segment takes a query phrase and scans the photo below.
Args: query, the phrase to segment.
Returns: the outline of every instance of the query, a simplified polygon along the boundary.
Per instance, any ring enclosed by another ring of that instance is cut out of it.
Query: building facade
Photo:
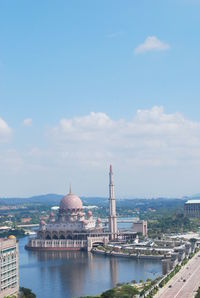
[[[133,223],[133,231],[137,233],[141,233],[143,236],[147,236],[148,231],[147,228],[147,221],[141,220],[138,221]]]
[[[18,245],[15,237],[13,236],[9,236],[8,239],[3,239],[5,238],[0,239],[0,292],[0,298],[2,298],[6,296],[10,296],[14,295],[17,297],[19,290],[19,284],[18,263]]]
[[[200,218],[200,200],[188,200],[184,205],[184,212],[185,216],[186,216],[194,218]]]

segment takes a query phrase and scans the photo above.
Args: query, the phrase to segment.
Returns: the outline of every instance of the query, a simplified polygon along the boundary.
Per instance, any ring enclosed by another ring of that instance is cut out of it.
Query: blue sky
[[[200,191],[197,176],[200,160],[200,139],[199,128],[200,90],[199,77],[200,61],[199,57],[200,49],[199,29],[200,25],[200,0],[146,1],[91,1],[0,1],[0,119],[4,122],[0,126],[0,161],[2,188],[0,196],[20,195],[25,196],[39,193],[56,192],[64,192],[70,180],[75,186],[75,191],[84,195],[107,195],[107,169],[111,161],[115,169],[119,196],[143,196],[148,197],[162,195],[179,196]]]

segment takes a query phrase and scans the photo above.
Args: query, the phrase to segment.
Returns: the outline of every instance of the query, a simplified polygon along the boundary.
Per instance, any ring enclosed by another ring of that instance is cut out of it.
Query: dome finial
[[[72,191],[71,184],[70,182],[69,189],[69,194],[72,194]]]

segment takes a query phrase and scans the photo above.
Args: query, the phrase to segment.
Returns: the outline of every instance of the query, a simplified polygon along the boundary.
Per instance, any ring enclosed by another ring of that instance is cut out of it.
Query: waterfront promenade
[[[122,257],[138,259],[143,259],[156,260],[160,260],[165,257],[163,256],[165,255],[151,255],[139,254],[129,253],[119,252],[108,250],[101,250],[97,248],[93,248],[92,251],[95,254],[111,256],[116,257]]]
[[[198,252],[178,273],[161,289],[159,291],[155,296],[155,298],[193,298],[195,295],[197,290],[200,285],[200,278],[199,280],[200,272],[200,252]]]

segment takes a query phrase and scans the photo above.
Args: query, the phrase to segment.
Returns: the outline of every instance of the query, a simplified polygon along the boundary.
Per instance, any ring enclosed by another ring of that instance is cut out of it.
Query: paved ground
[[[200,253],[198,253],[176,274],[155,296],[155,298],[191,298],[195,296],[196,291],[200,285]]]
[[[200,234],[198,233],[190,232],[186,234],[177,234],[173,236],[171,236],[172,240],[174,237],[175,239],[178,238],[183,238],[187,240],[194,238],[199,239],[200,239]]]

